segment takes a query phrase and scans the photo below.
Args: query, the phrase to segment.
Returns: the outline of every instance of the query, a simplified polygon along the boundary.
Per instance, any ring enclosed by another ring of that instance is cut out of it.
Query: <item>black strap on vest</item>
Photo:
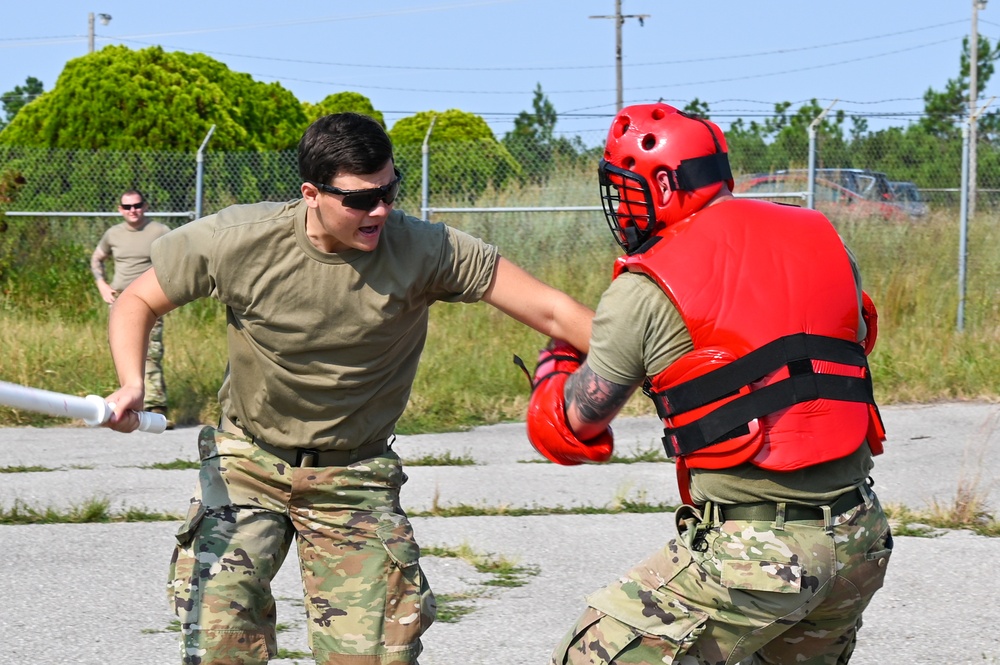
[[[827,399],[875,404],[870,372],[865,371],[863,377],[814,373],[812,361],[819,360],[867,368],[867,359],[860,345],[851,341],[805,333],[798,333],[780,338],[726,365],[666,390],[657,393],[647,386],[645,392],[653,401],[660,419],[666,419],[711,403],[736,393],[742,388],[783,367],[788,367],[789,377],[736,398],[693,422],[682,426],[664,429],[664,447],[669,456],[685,455],[749,431],[746,426],[753,420],[806,401]]]

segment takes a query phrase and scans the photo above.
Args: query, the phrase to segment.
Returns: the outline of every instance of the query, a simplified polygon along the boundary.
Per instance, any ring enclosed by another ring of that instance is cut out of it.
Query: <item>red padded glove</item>
[[[566,419],[564,389],[568,377],[582,364],[584,354],[567,343],[553,339],[548,346],[540,352],[533,382],[527,417],[528,438],[537,451],[552,462],[563,465],[608,461],[613,453],[613,435],[610,427],[596,438],[586,442],[579,440],[569,426]]]

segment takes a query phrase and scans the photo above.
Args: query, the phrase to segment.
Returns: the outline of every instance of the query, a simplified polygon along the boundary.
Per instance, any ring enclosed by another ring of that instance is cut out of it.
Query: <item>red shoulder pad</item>
[[[861,314],[867,328],[867,333],[862,343],[865,355],[869,355],[873,349],[877,338],[878,328],[878,314],[874,303],[870,297],[866,292],[862,291],[862,309]]]

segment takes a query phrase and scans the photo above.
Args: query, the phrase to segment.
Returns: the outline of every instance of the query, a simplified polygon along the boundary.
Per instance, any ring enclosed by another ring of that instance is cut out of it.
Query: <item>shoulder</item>
[[[102,241],[107,242],[112,242],[116,239],[121,237],[124,233],[128,232],[127,225],[123,222],[108,227],[104,232],[102,236]]]
[[[154,221],[147,225],[145,230],[147,230],[153,235],[158,237],[164,235],[172,230],[169,226],[160,222]]]
[[[296,211],[305,204],[300,198],[286,202],[267,202],[233,205],[223,209],[217,213],[202,219],[209,220],[218,230],[223,230],[250,225],[286,221],[294,218]]]

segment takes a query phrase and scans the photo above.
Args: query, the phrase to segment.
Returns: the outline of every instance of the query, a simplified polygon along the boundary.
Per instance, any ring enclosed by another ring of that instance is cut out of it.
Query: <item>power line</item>
[[[159,46],[173,50],[256,60],[324,66],[396,71],[491,72],[546,71],[605,70],[616,65],[581,65],[559,66],[491,67],[430,66],[393,64],[385,65],[360,62],[344,62],[273,57],[220,51],[201,50],[165,45],[154,42],[143,41],[137,38],[156,35],[138,35],[134,36],[113,37],[118,41],[148,46]],[[780,49],[723,56],[625,64],[626,68],[633,68],[734,60],[744,60],[748,58],[787,54],[828,48],[884,39],[952,25],[965,21],[954,21],[923,27],[843,41],[786,49]]]

